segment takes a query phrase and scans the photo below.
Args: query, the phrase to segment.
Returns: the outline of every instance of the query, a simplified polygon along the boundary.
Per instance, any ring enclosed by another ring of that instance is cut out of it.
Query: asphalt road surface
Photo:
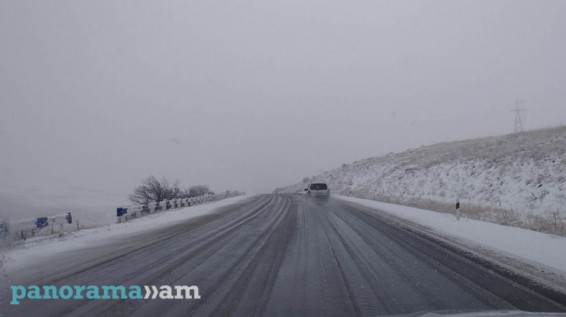
[[[102,250],[96,250],[104,260],[78,264],[74,270],[52,275],[41,283],[57,285],[197,285],[202,299],[166,300],[25,300],[19,306],[5,305],[7,316],[295,316],[371,316],[405,314],[419,312],[485,310],[566,311],[566,299],[563,294],[548,292],[533,284],[456,248],[441,243],[405,225],[401,226],[389,216],[338,200],[315,202],[308,200],[302,195],[274,195],[259,196],[211,214],[136,240],[138,244],[129,241],[130,248],[108,255]]]

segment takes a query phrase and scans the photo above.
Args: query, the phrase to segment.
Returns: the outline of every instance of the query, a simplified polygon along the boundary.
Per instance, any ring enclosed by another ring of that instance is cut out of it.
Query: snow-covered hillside
[[[566,214],[566,126],[501,136],[438,144],[359,161],[319,174],[314,180],[327,182],[335,193],[363,198],[409,205],[441,211],[453,212],[456,201],[460,200],[463,212],[469,217],[549,232],[564,233]],[[288,187],[283,191],[302,191],[310,179]]]

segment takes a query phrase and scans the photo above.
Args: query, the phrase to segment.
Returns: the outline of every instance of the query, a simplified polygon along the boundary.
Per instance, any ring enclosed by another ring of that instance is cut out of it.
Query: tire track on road
[[[423,262],[436,268],[446,277],[467,288],[482,301],[491,307],[505,309],[513,308],[529,311],[565,311],[564,297],[557,302],[555,297],[548,298],[539,294],[527,285],[521,283],[521,279],[506,270],[498,269],[496,264],[481,259],[468,252],[463,251],[447,244],[442,243],[421,233],[413,231],[406,226],[401,227],[396,224],[382,225],[390,221],[373,212],[348,205],[347,210],[361,221],[375,228],[395,241],[405,250],[417,257]]]
[[[289,197],[273,225],[267,229],[270,229],[257,245],[259,249],[255,255],[253,255],[252,260],[239,277],[235,284],[231,288],[231,292],[223,299],[222,304],[210,315],[219,316],[233,316],[238,308],[243,308],[235,315],[252,316],[261,316],[268,301],[280,267],[289,246],[289,242],[294,233],[297,220],[297,204],[291,201]],[[253,285],[253,289],[249,287]]]

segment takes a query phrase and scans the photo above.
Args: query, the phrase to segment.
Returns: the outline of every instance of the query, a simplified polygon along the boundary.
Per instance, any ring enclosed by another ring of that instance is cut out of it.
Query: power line
[[[523,125],[523,121],[521,113],[522,111],[526,111],[526,109],[520,107],[520,105],[524,103],[524,100],[521,100],[517,99],[515,103],[515,107],[511,111],[515,112],[515,123],[514,132],[516,133],[525,131],[524,130]]]

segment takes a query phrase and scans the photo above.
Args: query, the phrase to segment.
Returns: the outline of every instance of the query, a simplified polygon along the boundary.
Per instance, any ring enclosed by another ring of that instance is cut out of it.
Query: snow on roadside
[[[20,270],[25,267],[36,263],[40,263],[47,257],[53,257],[60,253],[107,244],[117,240],[126,238],[149,230],[153,230],[168,227],[192,218],[208,214],[221,207],[240,202],[251,197],[248,195],[243,195],[205,204],[178,209],[160,212],[126,222],[103,226],[70,233],[60,238],[54,239],[39,238],[35,239],[31,239],[22,245],[12,249],[4,249],[2,255],[4,263],[0,268],[8,272],[16,269]]]
[[[566,276],[566,238],[524,229],[464,218],[459,221],[453,215],[415,208],[356,198],[337,195],[333,195],[333,197],[383,211],[395,216],[405,219],[430,228],[442,235],[448,235],[521,258],[534,263],[539,263],[557,270]]]
[[[385,155],[363,159],[322,173],[285,188],[280,188],[278,192],[298,192],[303,190],[309,182],[326,182],[333,193],[447,212],[459,200],[462,204],[462,208],[475,213],[473,218],[566,236],[566,188],[566,126],[562,126],[500,136],[436,144]]]

